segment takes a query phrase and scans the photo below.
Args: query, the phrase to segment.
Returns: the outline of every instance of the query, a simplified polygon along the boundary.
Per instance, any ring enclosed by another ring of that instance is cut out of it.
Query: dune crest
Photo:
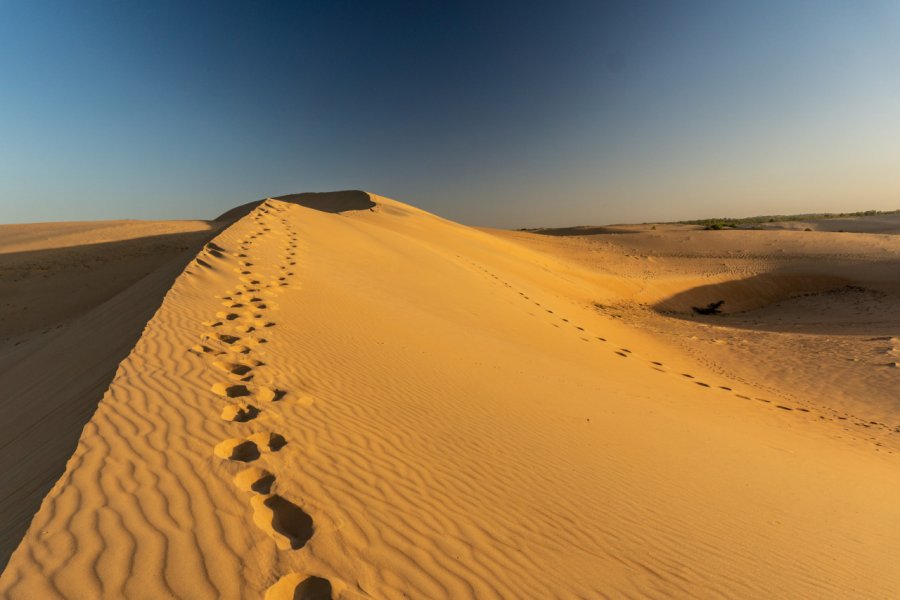
[[[458,225],[394,200],[355,191],[344,196],[268,199],[223,219],[233,222],[203,249],[176,280],[86,426],[64,473],[46,498],[0,579],[0,595],[10,598],[330,598],[591,598],[635,596],[810,597],[892,597],[900,587],[900,537],[890,524],[900,522],[898,459],[861,435],[850,445],[835,435],[842,428],[754,380],[728,377],[644,330],[597,309],[596,302],[642,294],[643,285],[516,239]]]

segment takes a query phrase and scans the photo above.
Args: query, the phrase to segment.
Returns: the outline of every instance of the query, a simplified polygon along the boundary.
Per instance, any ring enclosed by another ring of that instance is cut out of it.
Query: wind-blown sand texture
[[[47,492],[63,472],[83,429],[113,377],[119,362],[129,353],[175,278],[220,225],[206,222],[113,222],[0,225],[0,412],[0,463],[4,471],[0,483],[0,565],[5,565]]]
[[[112,380],[58,482],[47,495],[0,578],[0,596],[12,598],[519,598],[736,597],[894,598],[900,593],[900,477],[896,409],[890,402],[900,371],[861,360],[854,389],[845,385],[835,399],[790,384],[798,376],[814,381],[819,365],[787,357],[787,371],[768,370],[784,362],[776,341],[765,339],[744,371],[734,366],[749,356],[694,348],[680,339],[712,330],[735,346],[759,333],[785,336],[785,349],[812,343],[771,325],[783,301],[792,324],[809,311],[803,301],[847,311],[858,300],[794,294],[844,290],[847,277],[873,294],[874,307],[897,305],[897,236],[796,231],[721,232],[669,229],[607,239],[474,230],[378,195],[344,192],[283,197],[236,209],[236,222],[207,243],[179,276]],[[747,311],[703,318],[690,316],[691,303],[724,297],[726,309],[749,294],[766,295]],[[882,322],[857,318],[863,331],[886,330],[878,346],[897,348],[896,313]],[[753,235],[768,253],[732,256],[735,233]],[[849,425],[837,411],[879,414],[878,426]],[[742,288],[697,292],[697,286],[757,277]],[[767,281],[775,266],[792,272],[794,283]],[[791,259],[821,266],[821,271],[791,270]],[[678,236],[697,237],[697,243],[671,246]],[[848,265],[827,266],[849,252]]]

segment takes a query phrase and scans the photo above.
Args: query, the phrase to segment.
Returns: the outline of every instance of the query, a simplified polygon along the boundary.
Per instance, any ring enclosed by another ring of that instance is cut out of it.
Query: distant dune
[[[60,224],[0,227],[0,288],[4,293],[0,362],[3,410],[2,548],[13,552],[0,580],[3,598],[621,598],[625,597],[892,598],[900,596],[900,326],[900,236],[881,221],[874,233],[814,231],[707,231],[677,224],[515,232],[468,228],[376,194],[348,191],[285,196],[243,205],[210,222]],[[720,301],[722,314],[698,315],[692,309]]]
[[[845,420],[859,430],[900,434],[900,373],[896,368],[900,344],[900,213],[843,219],[765,223],[763,230],[706,231],[697,225],[656,224],[538,230],[534,233],[495,231],[490,232],[586,268],[593,278],[606,278],[593,295],[600,312],[664,340],[690,357],[732,378],[756,382],[784,396],[822,408],[826,419]],[[697,316],[692,309],[723,301],[720,316]],[[807,225],[820,225],[832,231],[807,231]]]

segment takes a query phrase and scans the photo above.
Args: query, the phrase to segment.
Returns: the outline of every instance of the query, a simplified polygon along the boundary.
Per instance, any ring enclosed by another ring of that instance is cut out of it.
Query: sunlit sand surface
[[[900,592],[900,235],[900,218],[858,219],[829,232],[827,224],[758,231],[709,231],[670,225],[532,232],[480,230],[455,224],[402,203],[361,192],[287,196],[241,207],[212,222],[78,224],[0,227],[0,285],[5,292],[0,347],[3,414],[2,549],[9,561],[0,579],[3,598],[562,598],[689,597],[896,598]],[[693,310],[721,301],[721,314],[700,315]]]

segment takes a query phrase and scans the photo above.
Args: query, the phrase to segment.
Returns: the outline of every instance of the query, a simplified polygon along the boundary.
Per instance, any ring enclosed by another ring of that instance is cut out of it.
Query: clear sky
[[[762,214],[900,208],[900,1],[802,1],[442,2],[251,2],[0,0],[0,222],[126,218],[211,218],[233,206],[270,195],[360,187],[468,224],[508,227],[596,224]]]

